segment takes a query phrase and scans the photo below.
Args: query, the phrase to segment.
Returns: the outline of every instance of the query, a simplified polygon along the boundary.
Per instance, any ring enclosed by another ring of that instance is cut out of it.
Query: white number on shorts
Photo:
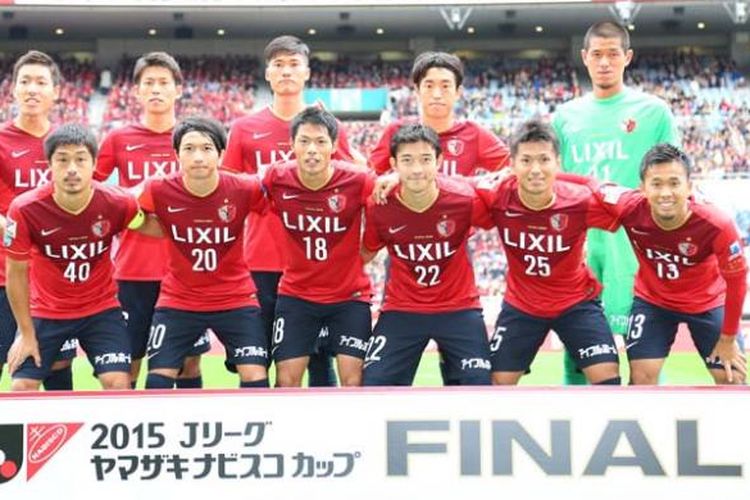
[[[668,263],[656,262],[657,275],[661,279],[674,280],[678,279],[680,274],[678,266],[674,263]]]
[[[503,334],[508,328],[499,325],[496,329],[490,342],[490,351],[495,352],[498,350],[503,339]]]
[[[380,353],[386,345],[387,340],[384,335],[378,335],[376,336],[372,336],[368,342],[368,346],[367,353],[365,358],[365,362],[373,362],[381,360]]]
[[[284,335],[284,317],[279,317],[274,321],[273,328],[273,344],[278,345],[282,343]]]
[[[434,265],[426,266],[419,265],[414,267],[417,274],[417,280],[416,280],[419,285],[427,287],[434,286],[440,283],[439,275],[440,273],[440,268],[438,265]]]
[[[551,268],[549,262],[549,258],[545,256],[538,256],[526,254],[524,256],[524,261],[527,265],[525,272],[527,275],[547,277],[551,275]]]
[[[64,271],[63,276],[67,279],[72,283],[81,282],[88,280],[90,273],[90,262],[78,262],[74,261],[69,263]]]
[[[327,244],[325,238],[321,237],[316,238],[308,237],[302,237],[305,244],[306,258],[309,260],[325,261],[328,257]]]
[[[151,326],[149,338],[148,343],[148,350],[157,350],[161,348],[165,335],[166,329],[166,325],[161,324]]]
[[[628,339],[639,339],[643,332],[643,324],[645,320],[645,314],[637,314],[629,316],[628,333]]]
[[[218,258],[216,249],[211,248],[205,249],[195,248],[191,250],[191,254],[195,260],[191,270],[201,272],[209,272],[217,270]]]

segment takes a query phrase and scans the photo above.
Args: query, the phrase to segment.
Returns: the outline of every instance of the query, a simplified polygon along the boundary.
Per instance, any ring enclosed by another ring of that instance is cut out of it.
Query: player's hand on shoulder
[[[397,173],[393,172],[376,177],[375,184],[372,194],[372,198],[375,203],[379,205],[383,205],[386,204],[388,196],[399,183],[399,177]]]

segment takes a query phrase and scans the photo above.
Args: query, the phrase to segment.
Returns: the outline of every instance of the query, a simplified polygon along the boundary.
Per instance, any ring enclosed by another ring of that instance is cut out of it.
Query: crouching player
[[[660,144],[650,149],[643,158],[640,168],[641,189],[627,191],[611,186],[601,186],[600,197],[616,208],[617,222],[625,228],[639,262],[634,288],[635,299],[630,317],[626,346],[631,375],[630,384],[656,384],[660,371],[674,341],[679,323],[686,322],[694,343],[716,383],[744,383],[746,376],[746,360],[736,341],[747,284],[747,264],[743,254],[741,239],[731,219],[711,204],[696,200],[691,196],[690,161],[682,151],[670,144]]]
[[[82,125],[68,124],[57,129],[46,138],[44,147],[53,182],[24,193],[13,201],[10,208],[4,240],[7,251],[7,289],[9,301],[18,325],[19,333],[9,353],[9,370],[13,377],[12,389],[18,391],[38,390],[41,382],[48,374],[60,348],[68,339],[77,337],[104,389],[129,389],[130,346],[121,309],[117,300],[110,253],[113,237],[132,223],[137,224],[140,218],[135,198],[116,188],[92,182],[97,147],[96,138]]]
[[[363,252],[366,259],[372,258],[380,248],[387,246],[392,262],[382,311],[368,347],[363,378],[363,385],[411,385],[422,354],[430,338],[435,339],[445,360],[460,385],[490,385],[489,346],[472,267],[467,254],[466,244],[473,226],[492,227],[487,210],[472,186],[464,181],[437,175],[442,159],[439,137],[432,129],[423,125],[404,125],[392,137],[390,147],[390,164],[401,180],[398,189],[391,192],[384,205],[368,204]]]
[[[508,282],[503,304],[490,345],[493,384],[515,384],[529,367],[550,329],[554,329],[590,383],[597,384],[619,385],[618,356],[612,334],[598,299],[602,288],[583,261],[583,250],[586,230],[592,226],[611,230],[612,221],[596,210],[600,203],[589,186],[556,178],[559,168],[559,141],[550,127],[538,121],[528,121],[516,131],[511,142],[511,161],[513,176],[488,190],[478,189],[479,193],[487,205],[501,238],[508,259]]]
[[[147,348],[148,369],[146,389],[171,389],[179,370],[195,343],[208,328],[212,329],[226,348],[228,364],[240,374],[240,387],[268,387],[266,368],[268,353],[255,287],[244,264],[242,238],[244,221],[250,211],[261,212],[267,207],[260,182],[256,176],[241,176],[217,170],[226,144],[226,136],[223,126],[214,120],[196,117],[179,122],[174,129],[173,146],[180,163],[180,171],[161,178],[150,178],[138,200],[149,218],[140,230],[147,234],[167,236],[168,256],[167,272],[162,282]]]

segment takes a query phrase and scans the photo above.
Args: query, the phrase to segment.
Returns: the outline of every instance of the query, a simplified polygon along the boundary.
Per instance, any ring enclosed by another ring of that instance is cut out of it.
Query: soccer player
[[[49,182],[49,171],[43,145],[44,140],[51,130],[50,113],[59,96],[61,77],[59,67],[49,55],[38,51],[29,51],[16,61],[12,74],[13,94],[18,110],[18,115],[14,120],[0,127],[0,235],[5,226],[5,216],[12,200],[18,195],[38,186]],[[5,286],[5,250],[0,246],[0,375],[9,349],[16,335],[17,327],[7,298]],[[72,390],[71,360],[76,356],[77,342],[74,338],[65,343],[50,373],[43,381],[46,390]]]
[[[478,293],[466,246],[472,226],[490,227],[492,223],[487,210],[472,186],[464,181],[436,175],[442,159],[440,142],[436,133],[428,127],[414,124],[401,127],[391,139],[391,164],[400,177],[400,188],[390,194],[384,206],[368,202],[367,221],[363,247],[366,260],[386,245],[392,260],[382,311],[368,346],[362,385],[411,385],[422,354],[430,338],[435,339],[449,366],[454,367],[454,376],[460,385],[490,385],[489,346]]]
[[[263,176],[270,165],[282,161],[289,161],[293,159],[290,141],[290,126],[293,118],[306,108],[303,97],[304,87],[310,76],[309,59],[310,48],[297,37],[285,35],[275,38],[265,47],[264,54],[266,65],[265,77],[273,93],[273,100],[269,107],[235,121],[231,128],[226,153],[223,160],[223,168]],[[271,211],[264,214],[251,214],[245,240],[245,254],[247,264],[257,288],[266,331],[270,343],[279,283],[284,267],[284,231],[277,215]],[[309,386],[336,386],[336,380],[331,368],[329,357],[322,353],[315,353],[311,356],[309,370]],[[353,161],[353,156],[344,129],[340,129],[333,158],[338,160]]]
[[[583,260],[585,232],[589,227],[611,228],[611,219],[602,216],[595,210],[600,203],[589,186],[556,178],[559,167],[559,144],[551,127],[538,121],[529,121],[518,129],[511,140],[512,168],[514,175],[490,189],[477,190],[489,208],[494,222],[498,228],[508,261],[508,282],[503,304],[490,345],[493,384],[515,384],[529,367],[550,329],[554,329],[590,383],[620,385],[617,348],[598,299],[602,287]]]
[[[16,198],[10,206],[5,235],[8,298],[20,331],[8,355],[9,370],[13,377],[12,389],[16,391],[37,390],[50,369],[54,358],[65,341],[73,337],[78,338],[104,389],[129,389],[130,345],[126,336],[124,320],[115,293],[110,254],[113,237],[131,223],[137,223],[139,213],[135,199],[117,188],[98,184],[92,180],[97,149],[96,139],[90,131],[81,125],[69,124],[58,128],[45,139],[44,146],[51,174],[51,184],[40,186]]]
[[[138,201],[150,219],[140,230],[150,234],[164,234],[168,243],[167,272],[162,282],[147,349],[149,368],[146,384],[147,389],[171,388],[181,366],[197,339],[210,327],[226,348],[228,365],[239,373],[241,387],[268,387],[266,368],[268,351],[254,286],[243,259],[243,226],[249,211],[263,211],[267,205],[259,179],[255,176],[242,176],[219,171],[220,160],[226,146],[224,127],[213,119],[192,117],[178,123],[174,130],[173,143],[182,171],[148,180]]]
[[[285,233],[286,266],[280,282],[273,332],[272,354],[277,368],[277,385],[281,387],[298,387],[321,329],[327,327],[329,348],[337,357],[338,373],[343,386],[361,385],[362,362],[371,331],[370,282],[364,271],[360,247],[362,213],[373,184],[372,174],[354,165],[333,159],[338,129],[337,121],[329,112],[311,106],[296,116],[291,125],[292,147],[296,160],[277,164],[268,170],[263,181],[273,208],[283,222]]]
[[[591,176],[600,181],[609,181],[634,189],[639,185],[639,163],[648,149],[658,143],[680,144],[677,126],[667,104],[658,98],[626,87],[624,83],[624,72],[633,57],[628,30],[620,25],[607,21],[594,24],[587,30],[581,55],[592,82],[593,91],[587,95],[564,104],[555,112],[553,126],[560,140],[563,171]],[[588,232],[587,261],[597,278],[604,286],[602,300],[607,318],[614,333],[621,335],[626,333],[628,316],[631,308],[633,283],[637,262],[626,236],[623,230],[613,234],[594,229]],[[576,371],[572,358],[567,354],[565,360],[565,381],[568,385],[585,383],[583,376]]]
[[[691,197],[690,159],[680,150],[668,143],[652,147],[643,158],[640,169],[641,189],[623,192],[614,186],[603,186],[601,191],[604,201],[614,206],[617,221],[626,231],[639,262],[634,291],[635,297],[630,319],[626,345],[632,384],[656,384],[660,371],[674,341],[679,323],[686,322],[695,345],[716,383],[744,383],[746,376],[746,361],[736,342],[747,285],[747,264],[743,254],[741,239],[732,220],[714,206]]]
[[[182,93],[183,74],[174,57],[164,52],[153,52],[144,55],[135,62],[133,74],[136,95],[143,108],[142,121],[112,131],[103,140],[97,161],[95,179],[104,181],[117,169],[119,186],[131,188],[154,176],[164,176],[177,172],[179,165],[172,144],[172,132],[176,122],[175,106]],[[134,231],[125,231],[122,236],[115,258],[115,276],[118,286],[118,297],[126,314],[129,335],[132,345],[131,384],[135,386],[145,352],[155,305],[159,295],[160,283],[166,272],[167,249],[165,240],[146,236]],[[176,382],[177,388],[199,388],[203,385],[200,369],[200,355],[210,350],[210,341],[207,334],[199,339],[187,359]]]

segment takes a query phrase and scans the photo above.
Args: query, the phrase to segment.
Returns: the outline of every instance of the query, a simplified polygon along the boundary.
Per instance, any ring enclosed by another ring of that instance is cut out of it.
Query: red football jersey
[[[36,137],[16,127],[11,121],[0,127],[0,214],[6,215],[11,202],[16,196],[38,186],[48,183],[51,179],[47,161],[44,152],[43,143],[46,137]],[[0,247],[0,286],[5,286],[6,273],[5,264],[5,249]]]
[[[470,121],[461,121],[455,123],[452,128],[439,134],[443,158],[441,173],[447,175],[460,175],[468,177],[484,172],[497,170],[508,165],[510,158],[510,152],[506,145],[492,133],[474,122]],[[390,124],[386,127],[378,143],[370,154],[369,164],[379,175],[391,171],[390,160],[390,145],[392,137],[403,124],[417,123],[412,120],[401,120]]]
[[[513,306],[531,315],[547,318],[555,317],[568,308],[582,301],[597,298],[602,287],[584,261],[583,252],[587,229],[593,227],[609,230],[615,225],[611,217],[597,210],[601,203],[589,186],[558,179],[554,186],[555,200],[551,206],[542,210],[531,210],[521,202],[518,192],[518,180],[511,176],[489,190],[478,188],[478,192],[489,208],[494,222],[498,228],[508,261],[507,290],[504,299]]]
[[[75,215],[62,209],[52,198],[53,185],[44,185],[16,198],[10,206],[5,241],[9,257],[19,260],[30,260],[31,314],[35,317],[58,319],[82,318],[119,305],[113,280],[110,253],[113,237],[125,228],[135,216],[138,209],[134,197],[118,188],[95,183],[92,198],[84,210]]]
[[[179,164],[172,146],[172,130],[157,133],[139,124],[133,124],[112,131],[106,136],[101,145],[94,176],[98,180],[106,180],[116,168],[119,176],[119,185],[128,188],[135,186],[152,177],[165,176],[179,170]],[[161,239],[147,237],[137,232],[128,230],[121,235],[120,244],[115,255],[115,279],[139,281],[160,281],[165,274],[167,257],[166,242]]]
[[[434,204],[422,212],[415,212],[401,202],[396,189],[390,194],[385,205],[377,205],[368,200],[364,247],[373,252],[387,245],[391,260],[390,275],[386,284],[383,311],[395,310],[421,313],[444,312],[481,307],[478,291],[475,284],[473,269],[467,251],[467,241],[471,233],[472,226],[491,227],[492,221],[486,208],[471,185],[458,179],[440,176],[438,180],[439,194]]]
[[[326,185],[315,191],[306,188],[299,180],[296,161],[289,161],[269,169],[263,182],[271,202],[272,209],[278,214],[284,228],[287,262],[279,287],[279,294],[287,295],[318,303],[333,303],[351,300],[369,301],[371,293],[369,279],[364,271],[360,248],[363,210],[375,184],[371,174],[345,162],[334,161],[334,174]]]
[[[168,251],[167,272],[162,282],[157,307],[167,307],[190,311],[221,311],[253,305],[258,306],[256,290],[243,259],[243,230],[245,219],[250,211],[262,212],[267,205],[258,177],[220,172],[220,180],[217,189],[206,197],[197,197],[185,188],[181,173],[175,173],[163,178],[154,178],[148,181],[139,200],[144,211],[156,214],[165,233]]]
[[[262,179],[268,167],[277,162],[295,160],[291,147],[290,131],[291,121],[285,121],[275,116],[269,106],[260,111],[236,120],[231,127],[227,148],[223,160],[223,167],[231,171],[258,174]],[[245,258],[249,269],[253,271],[273,271],[280,272],[284,267],[284,248],[281,243],[285,239],[283,227],[276,214],[269,211],[262,215],[251,214],[248,223],[248,230],[245,236]],[[332,155],[334,159],[350,161],[352,156],[344,127],[339,127],[336,152]]]
[[[745,289],[747,265],[743,252],[742,241],[732,219],[711,204],[690,200],[691,215],[683,225],[673,230],[664,230],[654,222],[648,201],[640,191],[632,190],[624,191],[620,188],[606,185],[599,190],[599,197],[615,208],[616,217],[627,233],[639,262],[639,268],[635,279],[634,294],[646,301],[663,308],[691,314],[703,312],[727,304],[723,332],[732,334],[738,331],[744,293],[738,297],[729,296]],[[737,285],[728,290],[726,283],[731,280],[737,280]],[[735,304],[734,311],[729,304]]]

